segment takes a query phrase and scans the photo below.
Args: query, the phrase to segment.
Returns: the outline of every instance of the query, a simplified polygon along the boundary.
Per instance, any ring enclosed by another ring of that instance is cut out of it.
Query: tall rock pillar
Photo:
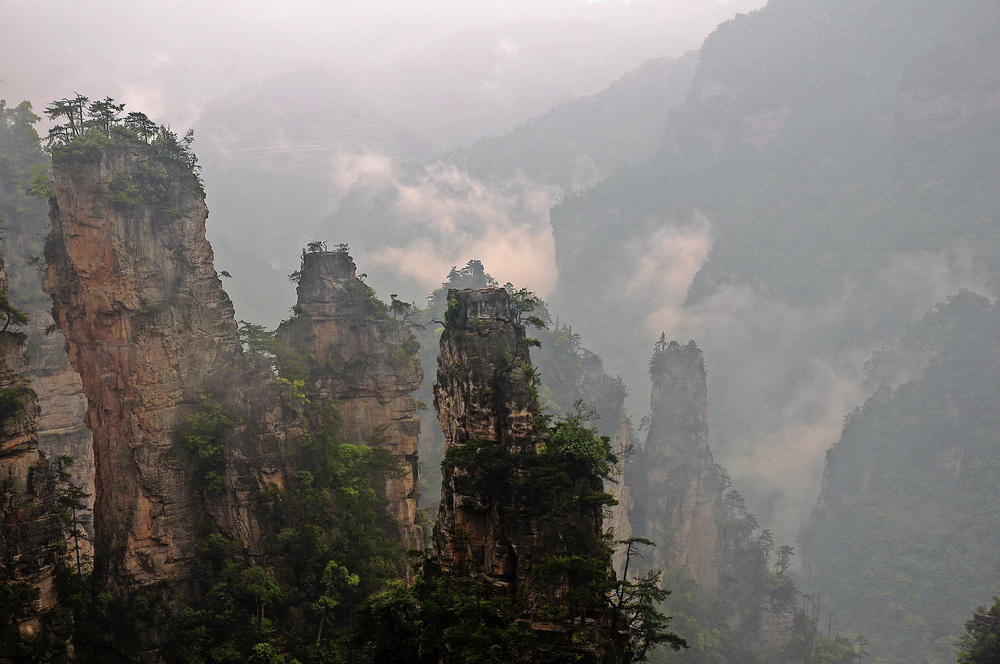
[[[269,367],[242,354],[233,308],[214,269],[212,249],[205,237],[206,210],[203,191],[189,164],[143,143],[124,139],[103,149],[89,152],[71,144],[54,150],[55,195],[51,208],[52,231],[46,246],[48,266],[46,288],[52,298],[54,320],[65,335],[70,361],[81,377],[88,404],[86,418],[93,435],[95,470],[95,573],[112,587],[189,578],[202,537],[211,531],[220,531],[257,559],[268,551],[261,521],[262,492],[269,481],[281,487],[287,474],[286,440],[295,436],[299,421]],[[192,451],[178,440],[178,426],[197,409],[206,394],[223,404],[233,424],[220,441],[212,488],[206,488]]]
[[[521,611],[517,620],[529,626],[539,644],[529,653],[522,654],[520,661],[546,663],[572,661],[607,664],[628,660],[609,615],[606,598],[600,590],[574,586],[560,566],[567,561],[589,561],[599,578],[610,571],[610,557],[602,544],[601,504],[595,499],[602,489],[600,477],[563,448],[540,418],[532,383],[534,374],[523,329],[503,287],[449,291],[435,389],[435,404],[446,442],[440,510],[434,541],[435,559],[430,567],[447,576],[477,578],[485,583],[493,595],[507,598]]]
[[[419,387],[423,376],[418,357],[418,343],[402,321],[395,319],[357,275],[355,263],[346,251],[307,251],[303,255],[294,317],[279,326],[278,337],[292,351],[315,359],[309,363],[306,389],[313,401],[335,406],[342,434],[348,443],[366,443],[388,449],[399,462],[399,473],[386,478],[386,496],[404,542],[411,549],[423,549],[422,531],[417,524],[417,449],[420,427],[414,393]]]
[[[723,565],[723,545],[719,524],[719,510],[723,497],[723,488],[708,445],[707,381],[702,352],[693,341],[682,347],[674,340],[668,344],[661,340],[650,362],[650,372],[652,383],[650,425],[645,445],[629,468],[632,473],[636,507],[632,510],[631,519],[635,534],[650,539],[657,544],[648,561],[652,568],[683,569],[709,591],[719,587]]]

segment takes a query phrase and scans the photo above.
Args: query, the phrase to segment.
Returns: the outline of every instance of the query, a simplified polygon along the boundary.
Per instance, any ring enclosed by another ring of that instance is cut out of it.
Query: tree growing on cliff
[[[4,293],[0,293],[0,313],[4,318],[3,324],[0,328],[0,333],[6,332],[11,325],[17,326],[26,324],[29,321],[27,315],[22,311],[10,303],[8,296]]]
[[[958,664],[1000,664],[1000,597],[994,597],[994,603],[988,611],[983,607],[979,607],[965,624],[965,632],[959,640],[959,649],[956,660]]]
[[[676,651],[688,648],[687,640],[668,630],[671,619],[657,608],[671,592],[662,587],[662,571],[656,570],[634,580],[627,578],[633,556],[641,556],[637,545],[656,546],[652,541],[641,537],[633,537],[619,542],[626,546],[626,556],[621,579],[615,582],[609,598],[612,608],[612,629],[625,628],[630,633],[634,662],[641,662],[646,660],[652,648],[662,644]]]
[[[158,125],[141,112],[131,112],[123,116],[125,103],[116,103],[111,96],[91,103],[86,96],[78,95],[73,98],[65,98],[51,103],[43,110],[47,117],[55,123],[49,132],[47,146],[55,155],[58,148],[77,147],[82,155],[92,156],[94,148],[122,147],[132,144],[149,145],[155,155],[184,164],[198,177],[199,168],[192,148],[193,131],[189,130],[180,138],[166,125]]]

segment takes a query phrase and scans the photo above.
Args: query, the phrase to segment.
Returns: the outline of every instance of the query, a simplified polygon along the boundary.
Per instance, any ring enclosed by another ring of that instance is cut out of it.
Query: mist
[[[127,7],[105,0],[68,7],[64,2],[11,0],[2,9],[0,94],[8,109],[27,99],[38,113],[57,98],[113,98],[182,134],[192,128],[207,201],[215,265],[240,319],[272,328],[300,314],[294,287],[305,247],[348,247],[360,277],[380,295],[422,306],[453,270],[478,260],[495,280],[534,291],[565,330],[553,330],[553,356],[574,369],[546,368],[539,380],[564,380],[560,394],[580,391],[574,380],[603,385],[618,409],[621,379],[635,432],[650,409],[649,358],[659,337],[699,344],[708,371],[709,447],[746,499],[746,540],[717,556],[762,543],[759,526],[814,556],[791,573],[830,600],[851,639],[894,610],[880,630],[879,662],[944,661],[967,604],[989,584],[969,574],[924,571],[956,560],[995,574],[993,514],[967,514],[962,507],[995,503],[997,422],[991,419],[1000,390],[1000,336],[994,335],[997,304],[1000,293],[1000,173],[996,138],[1000,129],[1000,13],[994,0],[950,4],[916,0],[884,4],[853,0],[502,0],[369,3],[157,0]],[[792,616],[802,595],[764,552],[754,549],[728,569],[757,570],[752,592],[716,579],[733,614],[690,626],[702,648],[735,626],[749,605]],[[703,544],[737,536],[721,507],[699,525],[719,531],[698,536]],[[777,661],[719,651],[691,655],[695,662]],[[423,399],[429,402],[436,366],[425,346]],[[21,183],[3,211],[14,219],[25,211]],[[907,519],[915,507],[936,528],[926,536]],[[935,586],[894,594],[916,577]],[[706,476],[691,484],[695,493],[719,488]],[[871,579],[899,582],[879,596]],[[434,328],[416,334],[424,344],[438,341]],[[946,595],[955,589],[947,607],[923,599]],[[693,502],[720,507],[723,493]]]
[[[563,0],[556,2],[463,2],[444,0],[416,5],[390,0],[355,5],[301,0],[279,6],[265,1],[204,3],[160,0],[122,10],[120,3],[102,0],[68,13],[60,1],[6,3],[0,56],[6,64],[0,89],[6,99],[29,99],[39,108],[52,100],[77,92],[96,98],[111,96],[181,130],[194,126],[212,101],[236,89],[257,85],[304,66],[319,66],[341,75],[345,86],[364,94],[451,146],[503,129],[562,100],[592,92],[651,57],[679,54],[697,46],[721,20],[762,3],[709,0],[638,2]],[[489,120],[473,118],[473,113],[487,113]],[[295,105],[295,98],[280,102]]]

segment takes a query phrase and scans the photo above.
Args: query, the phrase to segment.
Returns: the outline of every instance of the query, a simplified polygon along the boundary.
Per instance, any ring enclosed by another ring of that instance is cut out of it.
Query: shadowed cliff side
[[[7,107],[0,99],[0,173],[0,219],[3,229],[4,258],[10,283],[10,302],[27,315],[28,322],[19,329],[27,335],[28,367],[26,373],[38,398],[39,413],[37,421],[38,449],[51,460],[61,460],[62,470],[68,470],[71,482],[92,497],[94,493],[93,457],[90,432],[85,423],[86,401],[79,376],[70,366],[62,333],[52,328],[51,300],[42,287],[41,252],[48,229],[48,197],[43,185],[51,158],[42,149],[35,125],[40,119],[33,111],[30,103],[23,102],[14,108]],[[89,527],[92,520],[90,499],[83,497],[84,506],[77,515],[77,521]],[[89,551],[89,541],[79,539],[84,555]],[[64,457],[71,457],[73,462],[67,469]]]
[[[449,291],[434,400],[446,441],[441,505],[435,536],[435,565],[444,575],[485,580],[493,595],[511,600],[521,621],[526,621],[538,642],[524,661],[541,662],[571,661],[596,662],[628,661],[600,584],[593,580],[607,577],[611,558],[602,537],[601,518],[606,499],[596,467],[607,462],[610,451],[607,438],[579,437],[573,449],[568,430],[549,430],[539,413],[524,330],[504,288]],[[584,449],[599,440],[601,449]]]
[[[303,253],[294,317],[278,327],[277,336],[291,352],[310,358],[305,368],[306,392],[313,403],[334,406],[341,434],[347,443],[364,443],[389,450],[398,463],[400,471],[386,478],[386,497],[406,548],[423,549],[423,535],[417,523],[417,445],[420,429],[414,392],[420,387],[422,372],[417,355],[418,344],[403,322],[391,317],[386,307],[356,275],[356,266],[346,251],[308,251]]]
[[[40,656],[45,650],[58,608],[54,583],[64,536],[57,501],[57,474],[38,450],[37,421],[39,411],[35,394],[20,372],[26,369],[26,335],[10,327],[14,319],[7,298],[7,275],[0,259],[0,289],[6,320],[0,331],[0,662],[15,662],[32,653]]]

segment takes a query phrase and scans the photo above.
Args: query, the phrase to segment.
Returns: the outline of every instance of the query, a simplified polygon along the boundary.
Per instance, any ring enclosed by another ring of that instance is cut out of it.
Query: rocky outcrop
[[[417,354],[419,346],[403,321],[391,316],[386,307],[356,275],[356,266],[347,251],[310,251],[303,254],[294,317],[279,326],[278,338],[294,353],[314,359],[308,363],[306,391],[313,403],[335,406],[340,433],[348,443],[369,444],[388,449],[398,461],[400,472],[386,479],[386,497],[406,548],[423,549],[423,534],[417,523],[418,479],[417,472],[417,448],[420,426],[414,393],[420,386],[423,375]]]
[[[0,607],[5,613],[0,631],[0,661],[13,661],[17,654],[7,648],[14,648],[18,636],[33,637],[43,631],[42,616],[57,606],[54,579],[63,533],[57,505],[56,474],[38,448],[37,424],[38,408],[35,393],[22,373],[26,367],[26,335],[4,324],[0,334],[0,591],[3,595]],[[7,276],[0,260],[0,295],[7,299]],[[17,634],[6,634],[11,619],[16,626]]]
[[[650,363],[652,386],[650,426],[645,446],[631,466],[635,475],[636,507],[631,514],[634,533],[657,543],[648,561],[652,568],[683,569],[708,590],[718,589],[723,569],[724,544],[718,519],[724,491],[708,445],[707,396],[707,378],[701,351],[693,341],[683,347],[673,340],[668,344],[661,340]]]
[[[475,575],[484,575],[499,585],[512,585],[528,568],[526,560],[518,560],[515,526],[504,519],[513,497],[497,490],[487,473],[508,457],[513,465],[534,454],[547,437],[537,428],[535,406],[524,368],[531,365],[523,331],[510,308],[507,292],[500,287],[450,292],[446,327],[442,338],[434,403],[446,440],[442,493],[434,544],[440,566],[447,572],[468,568]],[[456,451],[476,444],[481,448],[458,460]]]
[[[74,548],[79,544],[86,559],[90,554],[88,537],[92,534],[92,503],[94,492],[94,477],[92,435],[85,422],[86,402],[80,377],[70,365],[67,355],[65,338],[53,324],[51,312],[52,302],[43,289],[43,272],[39,269],[41,248],[48,230],[48,203],[38,199],[25,201],[17,214],[4,217],[4,258],[10,283],[10,301],[27,315],[28,322],[19,328],[27,337],[28,364],[23,373],[29,379],[37,397],[39,412],[36,424],[39,451],[52,461],[59,461],[70,482],[86,494],[82,499],[84,506],[77,515],[84,536],[76,537],[70,545]],[[6,182],[7,187],[25,189],[27,182]],[[67,457],[73,462],[67,466]]]
[[[619,460],[610,477],[605,483],[605,490],[614,497],[616,504],[606,511],[603,528],[612,533],[615,543],[627,540],[634,535],[629,514],[635,505],[626,476],[626,464],[630,463],[634,451],[632,441],[633,436],[631,419],[623,407],[619,415],[618,425],[611,437],[612,451]],[[623,572],[626,561],[626,549],[622,546],[617,546],[612,557],[613,567],[619,575]]]
[[[206,209],[202,189],[188,163],[141,143],[128,142],[93,151],[63,148],[54,151],[55,196],[51,210],[52,232],[45,248],[48,267],[46,287],[52,298],[55,322],[66,337],[70,361],[80,375],[88,402],[87,423],[94,435],[95,489],[95,566],[98,576],[113,587],[132,582],[140,585],[187,578],[202,536],[216,529],[240,543],[251,557],[266,554],[259,509],[262,490],[269,481],[283,487],[288,440],[296,435],[294,408],[266,365],[243,357],[231,304],[214,269],[212,250],[205,237]],[[232,424],[217,442],[220,448],[214,486],[207,488],[195,468],[195,452],[178,441],[177,426],[203,402],[205,394],[223,404]]]
[[[37,306],[34,299],[24,309],[30,321],[25,329],[28,339],[29,361],[26,373],[37,396],[39,412],[36,425],[39,451],[51,460],[59,460],[66,475],[66,479],[77,491],[81,508],[76,515],[78,529],[69,545],[74,552],[78,548],[84,562],[92,561],[93,505],[95,493],[95,478],[92,434],[86,423],[87,402],[80,376],[70,365],[66,349],[66,341],[60,331],[52,329],[51,301],[41,290],[41,283],[32,283],[32,288],[42,295],[47,307]]]
[[[611,563],[601,544],[601,506],[580,496],[603,488],[597,475],[578,475],[569,493],[555,479],[560,461],[545,452],[554,441],[540,419],[524,330],[511,306],[507,291],[501,287],[471,290],[451,290],[439,358],[435,405],[446,440],[442,493],[431,568],[447,575],[469,576],[486,581],[497,595],[511,598],[542,644],[527,661],[540,662],[572,661],[603,662],[627,661],[617,640],[611,637],[605,599],[597,589],[586,599],[577,598],[569,620],[555,620],[551,607],[568,605],[567,594],[582,591],[552,572],[555,559],[588,559],[605,568]]]

